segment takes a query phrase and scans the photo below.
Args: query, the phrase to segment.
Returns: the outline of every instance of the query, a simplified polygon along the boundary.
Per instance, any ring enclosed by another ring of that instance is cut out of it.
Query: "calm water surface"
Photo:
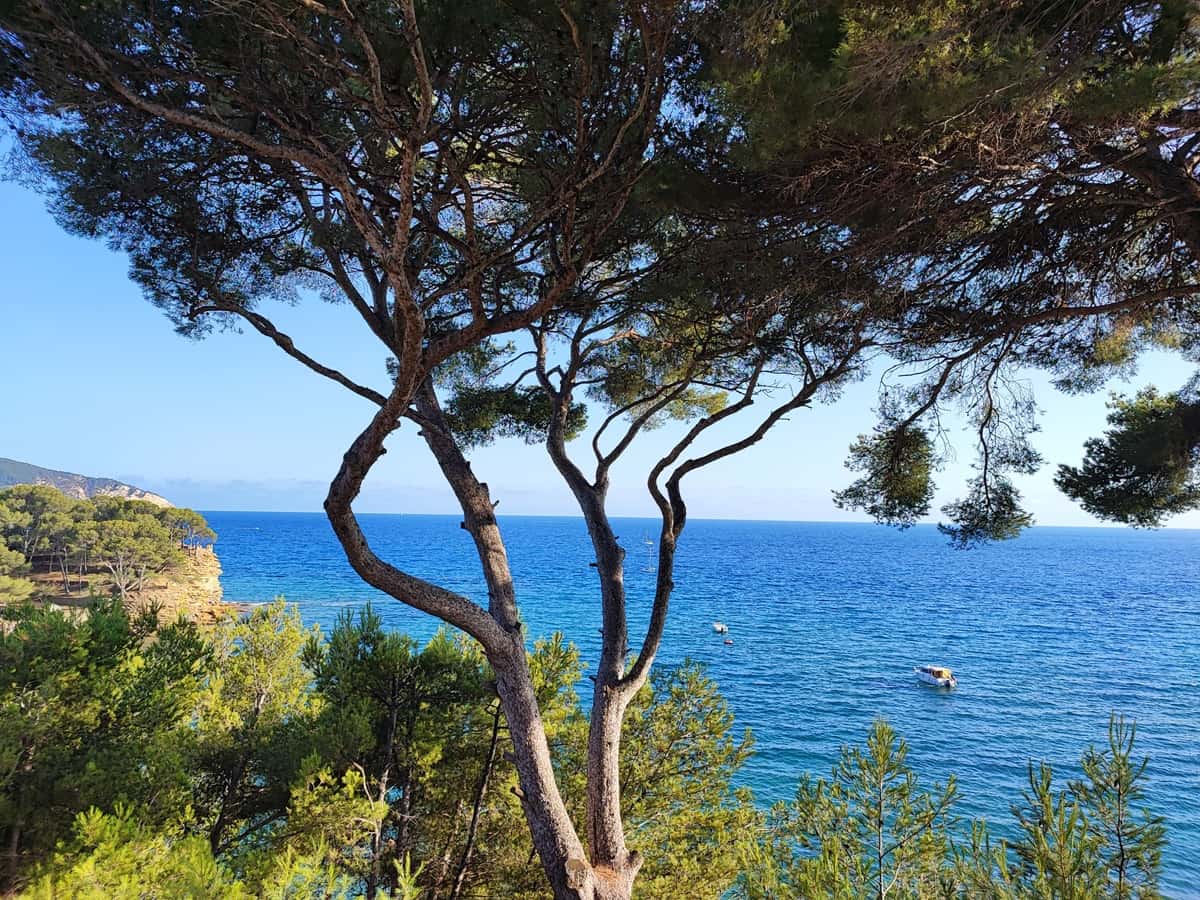
[[[690,521],[681,543],[672,611],[659,660],[667,664],[688,657],[704,661],[744,726],[754,730],[757,752],[741,776],[764,802],[790,797],[801,771],[826,774],[843,743],[861,742],[874,716],[885,716],[911,744],[910,760],[924,780],[959,776],[961,814],[986,816],[1000,834],[1009,827],[1009,805],[1020,797],[1029,758],[1047,758],[1061,775],[1074,775],[1080,752],[1090,742],[1104,740],[1110,710],[1137,718],[1139,750],[1151,756],[1149,803],[1169,820],[1165,889],[1173,897],[1200,897],[1200,532],[1037,528],[1016,541],[967,552],[952,551],[931,526],[900,532],[866,524]],[[426,639],[435,622],[366,587],[349,568],[322,514],[205,513],[218,533],[226,599],[259,602],[281,594],[300,605],[306,620],[330,627],[340,611],[372,600],[388,625]],[[513,517],[502,520],[524,617],[536,635],[561,630],[595,662],[599,620],[590,547],[581,519]],[[454,516],[362,516],[364,530],[381,555],[408,570],[478,599],[487,597],[471,543]],[[632,634],[645,624],[651,587],[653,521],[627,519],[615,528],[628,552]],[[952,665],[961,681],[951,694],[917,686],[911,668],[926,661]],[[732,647],[711,631],[714,618],[729,624]]]

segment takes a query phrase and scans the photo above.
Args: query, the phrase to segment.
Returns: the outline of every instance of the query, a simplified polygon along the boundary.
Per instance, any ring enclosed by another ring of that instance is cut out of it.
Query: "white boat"
[[[641,572],[649,574],[656,574],[657,570],[655,550],[655,542],[647,538],[643,538],[643,543],[646,549],[646,558],[644,563],[641,567]]]
[[[718,621],[713,621],[713,629],[715,633],[722,634],[728,633],[729,630],[727,625],[722,622]]]
[[[943,666],[925,665],[926,666],[915,667],[914,671],[920,681],[937,687],[948,688],[957,688],[957,681],[951,669]]]

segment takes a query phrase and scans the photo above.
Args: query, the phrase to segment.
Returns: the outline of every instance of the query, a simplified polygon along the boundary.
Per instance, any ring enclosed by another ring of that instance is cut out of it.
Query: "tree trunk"
[[[627,900],[631,895],[633,882],[642,863],[641,854],[626,847],[621,810],[620,773],[620,744],[623,719],[629,700],[640,685],[640,681],[626,682],[625,671],[629,647],[624,578],[625,553],[611,527],[605,505],[608,483],[606,471],[598,470],[595,483],[589,481],[566,453],[564,437],[571,400],[570,391],[556,392],[550,389],[554,410],[546,444],[549,455],[575,497],[584,518],[594,550],[602,604],[601,653],[595,681],[589,727],[586,806],[588,840],[594,880],[594,896],[599,900]],[[542,373],[544,387],[551,387]]]
[[[110,562],[106,562],[105,566],[109,571],[123,601],[128,599],[128,590],[130,583],[130,576],[124,564],[119,559]]]
[[[532,679],[507,556],[487,487],[476,478],[448,428],[430,381],[412,385],[411,393],[398,380],[391,396],[346,453],[325,501],[327,516],[353,568],[368,583],[412,607],[432,614],[467,632],[480,643],[496,675],[497,691],[510,735],[522,806],[533,844],[556,900],[629,900],[637,859],[605,858],[589,862],[557,786],[551,756]],[[464,512],[463,527],[473,538],[490,595],[486,611],[468,599],[410,575],[384,562],[373,552],[352,511],[352,503],[370,469],[384,452],[383,441],[396,427],[401,414],[413,418]],[[416,410],[407,404],[415,398]],[[624,632],[618,645],[624,646]]]
[[[222,844],[229,808],[237,791],[241,785],[249,763],[251,751],[248,746],[256,730],[258,719],[267,698],[264,693],[259,692],[247,721],[244,725],[238,741],[242,748],[233,771],[222,793],[216,818],[209,831],[209,843],[212,854],[216,857],[225,849]]]
[[[594,693],[589,731],[587,770],[587,803],[588,829],[592,863],[597,879],[596,897],[627,900],[631,895],[633,882],[642,863],[641,854],[626,847],[621,811],[619,766],[622,725],[628,698],[622,691],[598,677]]]
[[[397,829],[395,841],[395,855],[398,860],[410,855],[416,842],[412,834],[413,812],[417,780],[412,761],[412,749],[415,743],[414,730],[416,718],[410,717],[406,722],[403,752],[403,760],[397,760],[399,771],[397,786],[400,790],[400,807],[397,819]],[[414,707],[420,704],[415,696],[412,700]]]
[[[623,718],[633,691],[623,681],[628,650],[623,573],[624,551],[618,544],[603,509],[601,494],[590,497],[591,503],[581,502],[596,553],[602,600],[603,620],[601,656],[595,681],[589,727],[587,767],[587,825],[591,861],[597,876],[597,898],[628,898],[642,861],[640,854],[627,849],[621,812],[620,751]]]
[[[556,900],[591,900],[599,896],[592,891],[593,880],[582,846],[557,787],[549,749],[539,710],[523,642],[516,636],[511,652],[503,658],[489,658],[497,677],[497,690],[511,737],[519,785],[518,793],[534,845]]]
[[[454,844],[457,837],[459,822],[465,806],[461,797],[456,799],[454,810],[450,817],[450,826],[441,851],[438,855],[439,862],[437,875],[430,886],[427,896],[432,900],[440,896],[442,888],[449,876]]]
[[[494,764],[499,740],[501,717],[501,708],[498,702],[494,717],[489,748],[478,781],[463,851],[448,900],[458,900],[464,884],[474,850],[476,837],[482,804]]]
[[[509,563],[487,486],[478,480],[450,432],[430,381],[424,381],[416,395],[416,405],[421,418],[421,433],[458,500],[464,515],[463,528],[472,535],[489,592],[489,612],[505,631],[504,645],[483,646],[497,677],[497,691],[510,734],[519,784],[519,794],[535,848],[557,900],[595,900],[617,895],[595,892],[602,880],[587,861],[580,840],[557,787],[549,749],[531,677]]]
[[[9,857],[7,869],[8,875],[8,884],[10,888],[17,885],[20,872],[20,840],[22,832],[23,816],[18,816],[14,821],[11,827],[9,843]]]
[[[393,692],[390,705],[388,729],[381,758],[381,768],[376,787],[378,800],[386,801],[389,786],[390,772],[393,759],[398,717],[398,706]],[[372,857],[370,871],[366,880],[366,897],[370,900],[376,896],[382,875],[383,829],[378,829],[372,841]],[[410,796],[411,784],[405,787],[405,797]]]

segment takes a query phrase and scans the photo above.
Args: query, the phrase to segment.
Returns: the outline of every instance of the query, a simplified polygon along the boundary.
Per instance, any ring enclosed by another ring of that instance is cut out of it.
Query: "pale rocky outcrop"
[[[86,499],[98,496],[113,496],[134,500],[143,500],[162,507],[169,507],[173,505],[166,499],[156,494],[131,485],[108,478],[98,478],[50,469],[6,458],[0,458],[0,488],[20,484],[48,485],[75,499]]]
[[[228,615],[235,615],[244,610],[244,606],[224,602],[220,581],[221,565],[218,557],[210,547],[186,552],[182,563],[166,571],[149,576],[141,591],[131,593],[125,604],[132,612],[152,605],[160,609],[159,620],[165,624],[173,621],[180,616],[201,624],[210,624]],[[73,578],[70,595],[64,592],[60,575],[53,572],[40,572],[30,576],[38,584],[41,601],[65,609],[84,610],[94,595],[107,595],[111,589],[109,580],[103,572],[92,571],[82,579]]]
[[[220,580],[221,566],[217,555],[209,548],[198,548],[186,553],[184,562],[181,566],[148,578],[142,590],[131,598],[131,605],[156,604],[161,608],[160,619],[165,622],[172,621],[180,615],[191,620],[203,623],[212,622],[236,608],[223,602]]]

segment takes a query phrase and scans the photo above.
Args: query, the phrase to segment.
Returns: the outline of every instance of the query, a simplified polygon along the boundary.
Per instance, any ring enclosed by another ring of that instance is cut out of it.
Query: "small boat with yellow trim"
[[[913,668],[919,680],[929,685],[944,688],[957,688],[957,680],[950,668],[942,666],[925,665]]]

